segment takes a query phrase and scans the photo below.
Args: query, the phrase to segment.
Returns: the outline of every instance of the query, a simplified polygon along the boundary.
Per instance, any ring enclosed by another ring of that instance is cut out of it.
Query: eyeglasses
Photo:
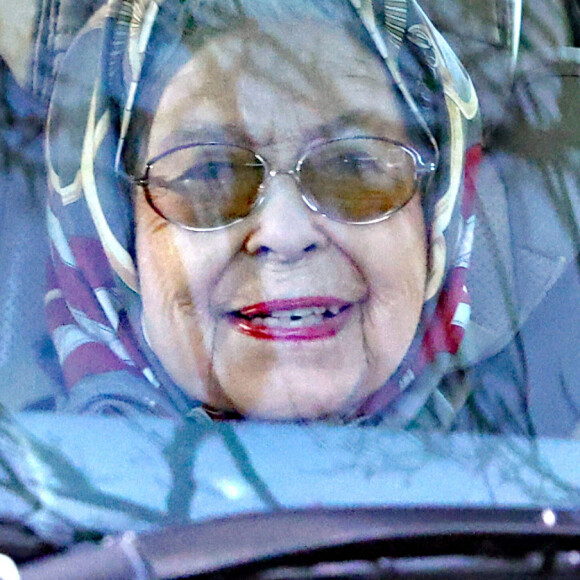
[[[143,177],[133,181],[143,188],[146,198],[152,209],[165,219],[186,229],[196,231],[209,231],[224,228],[234,224],[251,214],[263,203],[266,193],[265,183],[278,175],[288,175],[297,182],[303,202],[313,211],[339,222],[350,224],[370,224],[386,219],[407,204],[415,193],[426,188],[426,182],[435,170],[435,164],[424,163],[419,153],[403,144],[383,138],[362,136],[335,139],[311,146],[300,156],[293,169],[286,171],[273,170],[264,157],[246,147],[224,143],[193,143],[173,148],[148,162]]]

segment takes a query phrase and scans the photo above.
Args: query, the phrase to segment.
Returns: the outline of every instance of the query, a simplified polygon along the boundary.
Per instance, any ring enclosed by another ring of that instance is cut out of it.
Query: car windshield
[[[423,534],[440,509],[477,510],[457,528],[470,533],[486,529],[479,516],[516,526],[522,509],[544,530],[559,529],[560,513],[572,514],[570,529],[580,537],[575,515],[580,504],[580,277],[579,269],[580,155],[580,9],[569,0],[385,0],[73,0],[21,3],[3,0],[0,13],[0,551],[23,564],[109,538],[174,531],[176,526],[231,521],[232,535],[214,557],[232,557],[251,539],[263,558],[286,550],[269,544],[295,528],[303,554],[316,542],[293,520],[268,520],[263,532],[248,531],[246,516],[296,513],[320,517],[320,510],[427,510],[407,527]]]

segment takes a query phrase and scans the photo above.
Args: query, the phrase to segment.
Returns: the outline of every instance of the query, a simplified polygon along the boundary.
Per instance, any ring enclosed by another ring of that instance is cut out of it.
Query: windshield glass
[[[579,500],[580,337],[578,72],[578,11],[571,1],[484,1],[256,0],[120,0],[109,2],[63,1],[56,10],[44,4],[4,2],[0,9],[0,381],[0,520],[22,524],[44,542],[60,548],[111,534],[142,531],[237,514],[312,507],[413,506],[577,508]]]

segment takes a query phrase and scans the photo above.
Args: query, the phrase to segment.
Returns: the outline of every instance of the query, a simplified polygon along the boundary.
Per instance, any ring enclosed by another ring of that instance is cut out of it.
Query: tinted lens
[[[157,212],[170,221],[190,228],[211,229],[227,225],[249,214],[257,198],[259,187],[263,180],[265,167],[252,151],[235,145],[191,145],[171,151],[154,161],[149,168],[147,194],[149,202]]]
[[[381,218],[404,206],[416,192],[416,162],[412,153],[396,143],[376,138],[352,138],[332,141],[311,149],[303,159],[300,171],[300,177],[304,193],[319,211],[332,218],[348,222],[363,222]]]

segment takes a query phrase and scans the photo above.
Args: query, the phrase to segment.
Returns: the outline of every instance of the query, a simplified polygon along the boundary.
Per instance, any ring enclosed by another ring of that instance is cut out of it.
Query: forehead
[[[405,141],[405,131],[399,104],[385,68],[377,55],[341,27],[308,22],[297,25],[289,22],[266,30],[251,26],[214,36],[194,52],[187,52],[185,62],[163,90],[150,132],[150,154],[158,153],[165,148],[207,133],[207,139],[237,139],[256,147],[276,146],[342,136],[351,133],[370,133]]]

